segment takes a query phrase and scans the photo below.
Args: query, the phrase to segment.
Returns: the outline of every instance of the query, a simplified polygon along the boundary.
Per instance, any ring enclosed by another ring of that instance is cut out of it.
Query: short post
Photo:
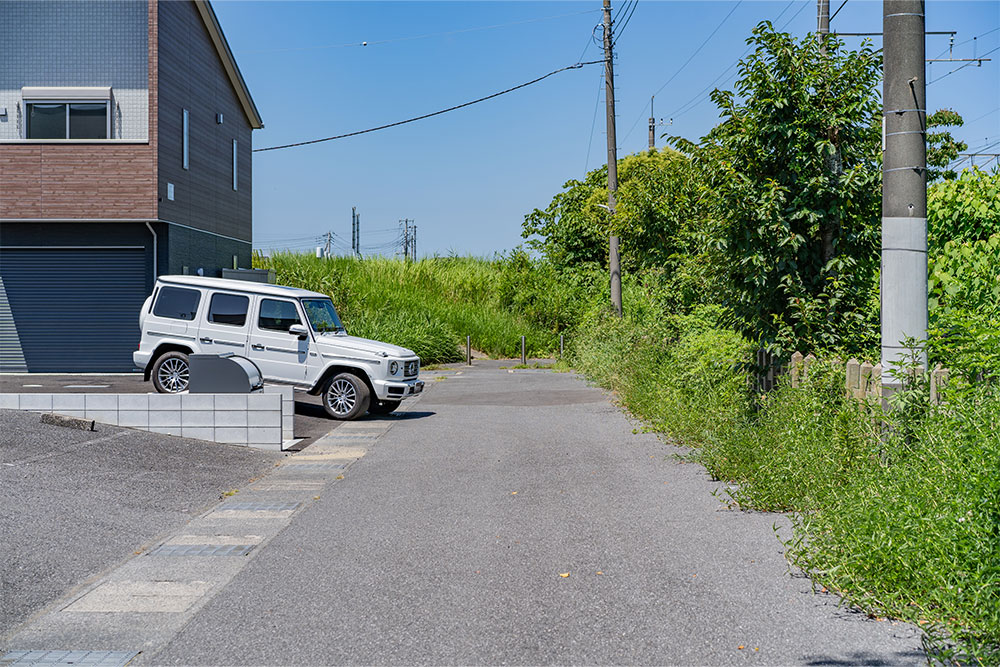
[[[467,335],[466,339],[467,357],[467,365],[472,366],[471,340],[471,336]]]
[[[564,354],[564,335],[560,333],[560,337],[559,356],[561,360]]]
[[[526,352],[525,337],[523,334],[520,339],[521,345],[521,364],[526,366]]]

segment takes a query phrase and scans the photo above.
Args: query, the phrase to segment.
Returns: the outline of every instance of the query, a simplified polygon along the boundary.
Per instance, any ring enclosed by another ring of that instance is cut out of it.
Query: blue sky
[[[400,218],[415,220],[419,254],[491,255],[519,245],[522,217],[536,207],[544,207],[565,182],[603,164],[606,156],[600,64],[561,73],[514,93],[441,116],[374,133],[298,148],[258,153],[254,157],[254,245],[303,248],[314,244],[311,238],[333,232],[338,251],[350,249],[352,205],[359,209],[364,252],[392,255]],[[213,5],[266,125],[254,134],[254,147],[260,148],[356,131],[435,111],[506,89],[576,62],[599,59],[600,20],[601,2],[289,2],[218,0]],[[668,132],[697,140],[718,121],[705,88],[721,75],[715,86],[730,88],[751,28],[765,18],[800,36],[816,29],[816,0],[725,0],[694,2],[640,0],[615,47],[619,157],[646,148],[650,96],[656,92],[656,116],[675,119]],[[968,124],[954,133],[976,150],[1000,141],[1000,50],[990,62],[949,73],[962,63],[940,63],[929,66],[928,107],[954,107]],[[957,30],[953,58],[979,57],[1000,46],[1000,1],[929,0],[926,8],[928,31]],[[850,0],[833,20],[832,29],[847,32],[881,31],[881,1]],[[948,57],[948,36],[927,36],[927,58]],[[843,0],[830,0],[834,12]]]

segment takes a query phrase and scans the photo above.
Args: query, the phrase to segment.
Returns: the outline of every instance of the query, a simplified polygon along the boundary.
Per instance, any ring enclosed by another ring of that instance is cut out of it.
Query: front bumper
[[[405,381],[401,380],[379,380],[373,381],[373,388],[378,399],[383,401],[394,400],[400,400],[420,394],[424,388],[424,381],[417,379]]]

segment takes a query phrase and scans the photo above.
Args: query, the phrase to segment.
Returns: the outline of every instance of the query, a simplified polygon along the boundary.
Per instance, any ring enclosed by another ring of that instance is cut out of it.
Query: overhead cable
[[[927,82],[928,86],[946,77],[975,63],[977,61],[973,61],[960,66],[950,71],[945,74]],[[987,56],[995,52],[1000,51],[1000,47],[997,47],[978,57],[983,59]],[[981,60],[979,60],[980,64],[981,67]]]
[[[677,77],[698,54],[725,23],[740,5],[742,4],[743,0],[739,0],[716,27],[705,39],[701,44],[670,78],[658,89],[653,93],[653,97],[658,94]],[[643,117],[644,111],[637,118],[622,140],[622,144],[627,139]]]
[[[630,12],[626,18],[624,24],[619,28],[613,30],[613,36],[612,49],[616,45],[619,38],[624,32],[634,13],[639,0],[635,0],[633,4]]]
[[[400,121],[372,128],[334,136],[282,145],[263,148],[253,149],[253,153],[277,150],[308,145],[345,138],[377,131],[410,123],[440,115],[492,99],[497,97],[534,84],[561,72],[573,69],[579,69],[586,65],[603,64],[605,60],[580,62],[558,69],[532,80],[493,94],[441,110]]]

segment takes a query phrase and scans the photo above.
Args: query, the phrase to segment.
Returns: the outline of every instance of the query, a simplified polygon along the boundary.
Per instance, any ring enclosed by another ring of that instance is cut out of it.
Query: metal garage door
[[[30,249],[8,247],[0,249],[0,316],[5,320],[0,327],[0,371],[60,372],[131,371],[134,367],[131,356],[139,341],[138,312],[148,293],[144,248]]]

